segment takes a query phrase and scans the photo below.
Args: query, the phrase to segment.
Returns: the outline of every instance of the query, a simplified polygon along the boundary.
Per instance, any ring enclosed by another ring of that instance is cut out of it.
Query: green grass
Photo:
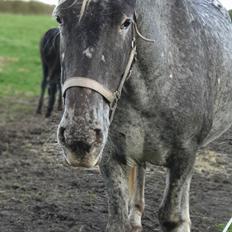
[[[226,224],[221,224],[216,227],[219,229],[219,232],[222,232],[226,226]],[[232,232],[232,226],[230,226],[229,230],[226,232]]]
[[[8,14],[0,14],[0,85],[0,97],[16,96],[20,95],[33,96],[38,95],[40,90],[40,85],[42,74],[39,51],[39,42],[44,32],[50,28],[56,26],[55,20],[50,16],[28,16]]]

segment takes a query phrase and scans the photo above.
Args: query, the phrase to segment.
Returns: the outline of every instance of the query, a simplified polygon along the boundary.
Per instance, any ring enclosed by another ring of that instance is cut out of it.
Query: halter
[[[63,83],[62,87],[62,91],[63,97],[64,97],[67,90],[72,87],[78,87],[87,88],[93,90],[101,95],[106,99],[109,104],[110,108],[110,123],[112,122],[117,106],[119,100],[121,96],[122,91],[125,81],[130,78],[132,66],[136,56],[136,34],[144,40],[148,42],[154,42],[154,40],[152,40],[148,39],[141,35],[141,34],[138,30],[138,28],[136,22],[137,21],[133,21],[133,35],[131,47],[131,51],[129,57],[129,59],[122,77],[118,87],[114,92],[110,90],[104,86],[100,83],[92,79],[85,77],[72,77],[68,79]]]

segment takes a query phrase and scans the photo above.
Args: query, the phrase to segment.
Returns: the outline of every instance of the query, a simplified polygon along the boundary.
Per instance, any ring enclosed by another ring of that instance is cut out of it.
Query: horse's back
[[[213,106],[212,115],[212,126],[210,131],[203,143],[205,145],[217,138],[232,125],[232,72],[231,68],[232,60],[232,24],[228,13],[217,0],[203,0],[205,1],[195,0],[193,3],[202,25],[202,36],[204,45],[206,49],[208,60],[207,78],[210,83],[211,92],[210,92]]]
[[[192,25],[193,29],[192,33],[196,33],[195,38],[198,44],[196,45],[197,55],[195,58],[193,56],[193,64],[190,60],[188,69],[193,70],[191,78],[194,80],[191,83],[193,87],[200,89],[202,96],[202,104],[201,109],[204,108],[201,112],[204,116],[201,132],[202,136],[201,144],[205,145],[216,139],[232,125],[232,71],[231,67],[232,61],[232,24],[228,13],[224,7],[216,0],[197,0],[189,1],[185,1],[190,5],[189,19],[193,21]],[[194,42],[191,42],[187,45],[194,48]],[[198,63],[198,67],[194,70],[194,63]],[[195,78],[201,85],[194,84]],[[198,103],[193,101],[193,105]],[[192,91],[197,93],[196,89]],[[197,78],[195,74],[199,75]]]
[[[199,144],[205,144],[213,140],[218,137],[231,126],[232,118],[232,72],[231,68],[232,60],[232,25],[228,14],[225,9],[218,6],[216,1],[202,0],[154,1],[146,0],[148,1],[140,1],[137,10],[140,17],[138,22],[142,32],[156,40],[156,44],[152,45],[138,39],[138,53],[142,60],[140,66],[143,74],[145,74],[144,82],[147,87],[142,95],[147,96],[147,104],[140,105],[140,109],[144,111],[145,115],[149,114],[154,116],[149,124],[148,133],[160,134],[160,138],[169,133],[170,137],[184,141],[195,137]],[[161,14],[157,10],[158,8],[162,9]],[[151,4],[148,10],[146,4]],[[174,141],[165,141],[170,144]]]

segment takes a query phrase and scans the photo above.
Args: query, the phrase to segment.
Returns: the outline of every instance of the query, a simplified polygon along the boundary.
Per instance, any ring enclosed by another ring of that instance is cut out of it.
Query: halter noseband
[[[136,22],[133,22],[133,37],[132,41],[131,50],[128,62],[121,80],[117,90],[113,91],[112,91],[105,87],[100,83],[92,79],[85,77],[72,77],[68,79],[63,83],[62,88],[62,93],[64,98],[65,94],[65,93],[69,88],[74,87],[79,87],[91,89],[97,92],[105,98],[109,104],[110,108],[110,123],[112,122],[116,108],[117,108],[117,104],[121,96],[121,94],[125,81],[130,77],[132,66],[136,56],[136,48],[135,39],[136,41],[135,34],[137,33],[139,37],[143,39],[148,42],[155,42],[152,40],[150,40],[142,36],[140,32],[138,30]]]

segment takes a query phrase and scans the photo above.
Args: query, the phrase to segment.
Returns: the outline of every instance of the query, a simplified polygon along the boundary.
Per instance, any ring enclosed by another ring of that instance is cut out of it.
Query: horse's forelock
[[[69,0],[58,0],[58,3],[54,9],[52,15],[55,16],[57,16],[55,15],[59,12],[59,8],[63,8],[62,5]],[[70,5],[65,7],[64,9],[70,8],[71,7],[79,1],[81,0],[74,0]]]
[[[87,9],[89,5],[92,0],[73,0],[73,2],[71,2],[69,6],[65,7],[68,8],[69,8],[76,4],[79,4],[81,6],[80,15],[80,21],[82,17]],[[55,8],[53,12],[53,15],[56,15],[57,9],[63,5],[63,3],[67,2],[69,0],[58,0],[58,3]],[[93,0],[95,1],[97,0]]]
[[[65,9],[63,10],[70,8],[76,4],[77,4],[80,6],[79,23],[87,10],[91,2],[97,3],[96,2],[100,1],[98,0],[74,0],[70,2],[70,5],[62,6],[64,3],[68,1],[69,0],[58,0],[58,3],[53,12],[53,16],[56,16],[58,12],[59,14],[59,9]],[[108,2],[109,3],[114,1],[116,0],[102,0],[102,3],[107,4],[105,5],[106,7]]]
[[[89,5],[89,3],[92,1],[90,0],[83,0],[81,9],[80,14],[79,22],[80,21],[81,21],[82,18]]]

